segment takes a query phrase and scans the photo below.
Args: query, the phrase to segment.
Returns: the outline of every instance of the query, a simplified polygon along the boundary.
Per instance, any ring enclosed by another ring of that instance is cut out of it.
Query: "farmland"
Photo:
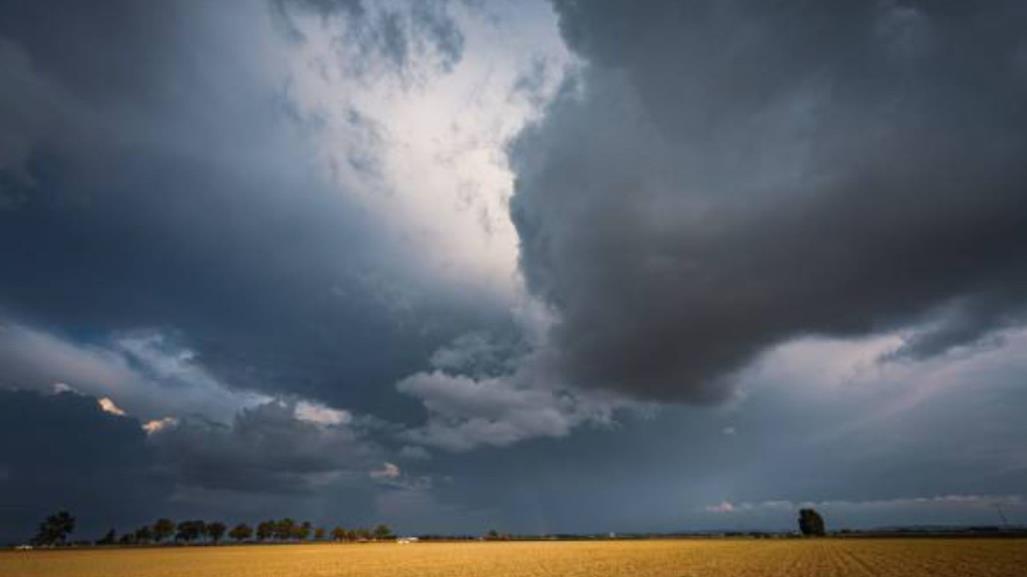
[[[0,575],[11,577],[338,577],[348,576],[387,577],[557,577],[629,577],[808,576],[899,576],[1020,577],[1027,566],[1027,541],[1012,539],[925,539],[683,540],[546,542],[481,542],[400,544],[336,544],[17,551],[0,551]]]

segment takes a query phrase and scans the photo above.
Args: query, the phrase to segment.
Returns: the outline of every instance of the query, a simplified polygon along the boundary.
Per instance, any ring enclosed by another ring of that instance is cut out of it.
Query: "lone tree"
[[[799,515],[798,522],[801,533],[805,536],[822,536],[826,534],[824,521],[822,517],[818,512],[811,508],[804,508],[799,511]]]
[[[171,537],[175,534],[176,526],[175,522],[167,518],[160,518],[154,524],[152,530],[154,540],[159,543],[164,541]]]
[[[244,541],[250,539],[253,534],[253,529],[248,525],[244,523],[240,523],[231,529],[229,533],[229,537],[238,542]]]
[[[74,531],[75,523],[75,518],[66,511],[61,511],[47,517],[39,526],[36,536],[31,540],[35,545],[49,546],[63,544],[66,540],[68,535]]]
[[[206,534],[210,537],[214,544],[218,544],[223,537],[228,527],[222,522],[215,521],[206,525],[205,530]]]
[[[317,527],[314,531],[314,540],[321,541],[325,540],[326,534],[326,529],[322,527]]]

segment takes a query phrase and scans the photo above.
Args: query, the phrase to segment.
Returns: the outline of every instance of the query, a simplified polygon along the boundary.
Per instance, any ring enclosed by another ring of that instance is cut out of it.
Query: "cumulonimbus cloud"
[[[578,385],[611,388],[648,399],[711,402],[732,394],[731,375],[771,345],[809,335],[854,336],[903,327],[924,327],[899,355],[924,358],[1022,320],[1027,279],[1027,147],[1027,51],[1018,24],[1026,13],[1022,3],[885,2],[801,3],[773,7],[761,2],[556,2],[563,38],[589,65],[537,125],[523,132],[511,150],[518,183],[511,210],[521,239],[521,267],[530,290],[555,308],[560,318],[551,336],[565,379]]]

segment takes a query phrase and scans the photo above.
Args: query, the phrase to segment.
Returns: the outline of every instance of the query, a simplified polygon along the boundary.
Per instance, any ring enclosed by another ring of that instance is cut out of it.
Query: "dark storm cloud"
[[[366,478],[368,471],[382,462],[384,452],[348,423],[316,423],[296,418],[296,402],[275,401],[240,411],[230,425],[195,419],[187,419],[152,435],[153,444],[159,452],[161,467],[166,468],[180,484],[206,489],[262,493],[307,493],[350,477]]]
[[[141,421],[130,415],[117,415],[103,410],[97,397],[70,391],[50,395],[14,390],[0,391],[0,543],[26,541],[42,517],[58,509],[69,509],[80,521],[73,538],[93,540],[114,526],[121,533],[161,516],[222,517],[252,521],[269,516],[300,515],[326,524],[343,518],[358,524],[381,520],[372,502],[380,485],[371,473],[382,466],[387,453],[368,437],[369,423],[340,413],[335,419],[323,419],[304,411],[302,402],[277,400],[243,410],[228,426],[194,417],[183,419],[147,434]],[[407,478],[395,466],[389,481],[406,491]]]
[[[496,314],[425,287],[430,281],[409,277],[402,268],[414,255],[386,239],[363,208],[348,199],[312,167],[316,152],[291,113],[285,82],[259,54],[268,42],[258,36],[269,17],[268,6],[178,3],[144,7],[132,2],[88,6],[78,3],[3,2],[0,6],[0,58],[3,63],[0,123],[14,128],[0,139],[0,240],[4,267],[0,283],[0,315],[36,326],[58,327],[86,340],[104,332],[152,328],[174,335],[198,353],[201,362],[234,386],[271,391],[285,390],[347,406],[359,402],[376,410],[395,406],[385,398],[396,395],[383,386],[418,368],[437,346],[463,331],[462,325]],[[441,12],[424,7],[432,14],[411,17],[429,35],[445,35]],[[454,39],[438,39],[451,58],[460,58]]]
[[[486,511],[485,521],[469,530],[482,531],[503,522],[502,530],[530,532],[792,529],[797,504],[813,500],[828,507],[830,524],[836,528],[936,522],[994,524],[999,520],[991,503],[1002,502],[1002,495],[1022,495],[1027,469],[1022,439],[1027,432],[1027,424],[1019,415],[1027,396],[1023,383],[1025,332],[1019,331],[1002,350],[991,350],[978,355],[855,369],[843,360],[844,371],[828,368],[853,352],[792,346],[780,369],[753,376],[761,385],[748,387],[745,401],[726,407],[665,406],[651,418],[624,417],[617,429],[585,427],[564,439],[535,438],[499,451],[475,453],[473,457],[441,451],[433,453],[433,465],[459,471],[451,483],[438,485],[439,499],[475,511]],[[935,497],[987,495],[953,512]],[[1027,506],[1006,511],[1012,524],[1027,520]],[[738,508],[730,513],[706,510],[727,500]],[[748,510],[746,502],[761,504]]]
[[[151,520],[154,515],[237,515],[248,520],[267,515],[299,515],[364,524],[383,520],[375,500],[382,492],[423,495],[426,484],[409,480],[397,469],[387,488],[369,472],[384,469],[402,419],[421,417],[420,404],[397,394],[391,384],[418,369],[442,345],[473,328],[506,318],[496,305],[441,291],[445,281],[411,265],[423,249],[392,233],[358,200],[320,164],[317,114],[343,114],[356,142],[333,143],[361,177],[377,178],[377,128],[353,109],[307,112],[290,94],[289,54],[268,4],[185,2],[148,7],[132,4],[0,2],[0,212],[0,386],[49,391],[58,381],[94,395],[70,397],[90,418],[68,410],[47,420],[48,443],[23,442],[20,433],[36,431],[16,418],[4,421],[3,441],[14,457],[0,457],[0,482],[21,512],[16,519],[3,512],[0,529],[15,539],[54,507],[68,506],[95,532]],[[462,55],[462,37],[440,2],[401,11],[399,40],[410,51],[430,49],[444,69]],[[77,470],[82,485],[69,498],[41,481],[32,494],[28,451],[63,458],[57,439],[77,435],[68,463],[96,459]],[[362,37],[340,36],[337,42],[379,39],[379,19],[359,23]],[[21,398],[3,393],[0,411],[36,415]],[[118,417],[98,411],[95,397],[110,395],[129,415]],[[124,504],[112,503],[98,487],[88,498],[93,483],[108,483]],[[374,7],[332,17],[356,19],[379,13]],[[375,66],[402,66],[386,53]],[[46,407],[60,397],[31,397]]]
[[[1019,24],[1027,14],[1023,3],[867,2],[770,4],[758,2],[555,2],[564,38],[589,64],[538,125],[524,132],[512,148],[517,184],[511,210],[522,241],[521,265],[531,290],[553,305],[562,318],[553,335],[566,378],[579,385],[611,387],[647,398],[708,402],[730,394],[730,375],[770,346],[803,335],[855,335],[904,327],[920,328],[901,355],[934,355],[1022,319],[1027,273],[1027,47]]]
[[[156,471],[154,456],[136,419],[102,412],[96,398],[69,392],[46,396],[28,392],[0,390],[0,518],[0,542],[24,541],[31,537],[32,531],[41,518],[59,508],[67,508],[79,516],[80,524],[74,538],[93,538],[92,532],[99,532],[115,522],[130,523],[142,522],[165,506],[173,481]]]

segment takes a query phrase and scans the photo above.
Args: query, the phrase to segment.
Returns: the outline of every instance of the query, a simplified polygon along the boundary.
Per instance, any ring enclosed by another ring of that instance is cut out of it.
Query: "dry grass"
[[[860,576],[911,577],[957,576],[1022,577],[1027,574],[1027,541],[994,539],[927,539],[849,540],[825,539],[821,540],[686,540],[640,541],[390,544],[346,545],[244,546],[58,551],[0,552],[0,575],[7,577],[330,577],[340,576],[399,577],[661,577],[778,576],[801,577]]]

